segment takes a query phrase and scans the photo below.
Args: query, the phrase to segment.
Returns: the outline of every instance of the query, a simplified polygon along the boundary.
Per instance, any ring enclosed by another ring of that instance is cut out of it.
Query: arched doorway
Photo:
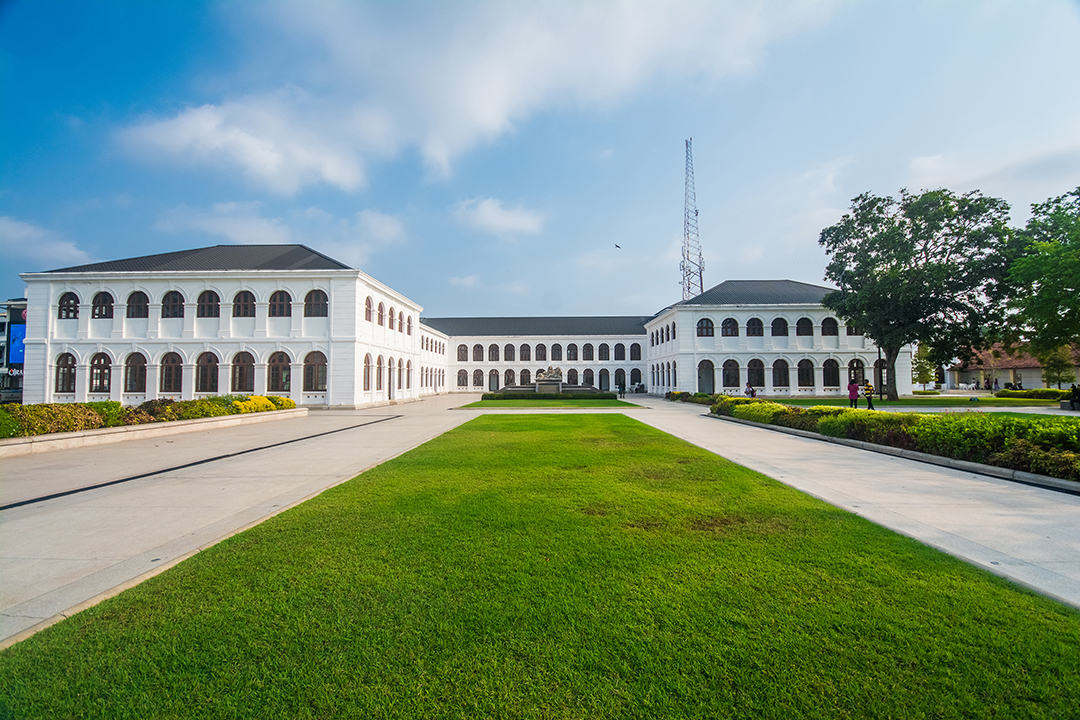
[[[494,392],[499,389],[499,374],[497,370],[492,370],[489,372],[488,383],[488,387],[489,391]]]
[[[703,360],[698,364],[697,376],[697,392],[713,395],[715,391],[715,385],[714,364],[709,360]]]
[[[610,391],[610,372],[606,369],[601,369],[599,373],[599,389],[602,391]]]

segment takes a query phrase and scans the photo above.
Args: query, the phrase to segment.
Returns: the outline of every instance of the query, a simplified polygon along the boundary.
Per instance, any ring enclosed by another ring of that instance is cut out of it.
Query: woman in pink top
[[[853,379],[850,379],[847,387],[849,395],[849,399],[850,407],[854,408],[858,408],[858,401],[860,390],[859,384]]]

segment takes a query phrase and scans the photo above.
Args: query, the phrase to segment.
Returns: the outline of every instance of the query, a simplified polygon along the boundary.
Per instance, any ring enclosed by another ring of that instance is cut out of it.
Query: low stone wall
[[[166,436],[213,429],[304,417],[309,413],[307,408],[292,409],[155,423],[88,430],[84,431],[11,438],[0,440],[0,458],[12,457],[52,451],[120,442],[137,439]]]

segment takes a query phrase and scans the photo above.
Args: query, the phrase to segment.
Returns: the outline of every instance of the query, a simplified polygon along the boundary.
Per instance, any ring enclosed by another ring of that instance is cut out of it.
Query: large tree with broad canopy
[[[823,230],[819,241],[830,258],[824,277],[839,288],[824,297],[823,304],[860,329],[881,348],[887,364],[886,388],[889,399],[897,399],[895,362],[903,348],[918,341],[929,346],[935,364],[971,354],[973,348],[982,348],[1003,324],[1007,289],[1005,285],[1012,234],[1008,227],[1009,204],[976,191],[960,195],[942,189],[913,193],[901,189],[898,199],[864,193],[853,200],[849,212],[836,224]]]

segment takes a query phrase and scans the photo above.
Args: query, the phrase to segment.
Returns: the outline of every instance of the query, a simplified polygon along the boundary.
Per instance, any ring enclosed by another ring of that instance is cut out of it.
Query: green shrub
[[[276,409],[294,409],[296,406],[295,402],[290,398],[268,394],[267,399],[274,405]]]
[[[145,411],[138,408],[133,407],[131,408],[124,408],[123,419],[123,425],[127,426],[152,423],[156,422],[155,418]]]
[[[101,417],[104,427],[115,427],[124,425],[124,409],[121,403],[116,401],[97,401],[85,403],[85,405],[93,410]]]
[[[100,415],[84,404],[39,404],[21,405],[12,403],[5,407],[18,424],[17,436],[28,436],[62,432],[72,432],[102,427],[104,423]]]
[[[483,393],[481,400],[611,400],[618,399],[617,393],[608,392],[586,393],[544,393],[522,392],[509,392],[505,393]]]
[[[179,419],[186,420],[223,416],[233,414],[231,407],[220,404],[209,399],[197,399],[177,402],[173,405]]]
[[[716,396],[716,403],[711,407],[710,412],[714,414],[726,416],[733,416],[733,411],[736,406],[755,403],[770,402],[763,399],[756,399],[739,396],[722,396]]]
[[[1059,400],[1067,399],[1070,391],[1051,388],[1040,388],[1020,390],[1015,390],[1006,388],[995,393],[995,397],[1008,398]]]
[[[157,421],[173,421],[179,419],[178,411],[175,407],[175,401],[168,398],[160,398],[147,401],[138,406],[138,409],[148,414]]]
[[[992,465],[1070,480],[1080,480],[1080,454],[1073,452],[1051,451],[1038,446],[1024,439],[1017,439],[1001,452],[993,454],[989,459]]]
[[[734,407],[733,412],[733,416],[740,419],[748,420],[767,424],[772,422],[773,418],[776,414],[786,412],[788,407],[778,403],[767,401],[762,402],[741,404]]]
[[[267,397],[261,396],[252,396],[244,400],[239,400],[233,401],[232,406],[234,413],[242,414],[277,410],[277,407]]]
[[[913,393],[915,395],[941,395],[940,391],[936,390],[914,390]]]
[[[0,406],[0,439],[14,437],[18,434],[19,424],[17,420],[8,410],[8,405]]]

